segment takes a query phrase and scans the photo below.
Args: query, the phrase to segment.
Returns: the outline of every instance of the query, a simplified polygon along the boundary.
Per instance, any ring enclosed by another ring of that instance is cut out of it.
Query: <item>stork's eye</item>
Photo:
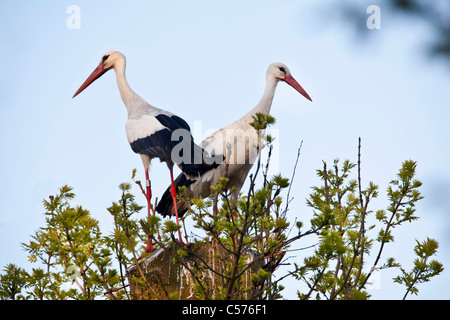
[[[286,75],[286,69],[285,71],[284,67],[278,67],[280,68],[278,69]]]
[[[110,55],[105,55],[104,57],[103,55],[102,62],[105,62]]]

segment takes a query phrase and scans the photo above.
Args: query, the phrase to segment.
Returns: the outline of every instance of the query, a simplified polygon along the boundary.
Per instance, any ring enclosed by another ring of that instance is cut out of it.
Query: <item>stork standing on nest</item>
[[[179,219],[176,200],[176,191],[173,178],[173,165],[176,164],[182,171],[182,175],[186,175],[190,181],[194,181],[203,173],[218,166],[207,157],[202,148],[196,145],[193,141],[189,125],[181,118],[167,111],[162,110],[151,105],[133,91],[130,87],[125,76],[126,59],[124,55],[117,51],[111,51],[104,54],[98,66],[72,97],[75,97],[106,72],[114,68],[116,78],[121,97],[128,111],[128,120],[126,124],[126,131],[127,137],[133,151],[141,156],[145,171],[146,179],[146,194],[149,216],[150,212],[151,188],[149,173],[150,162],[154,158],[158,158],[169,167],[172,190],[170,191],[173,203],[173,211],[176,217],[176,221],[179,226]],[[147,252],[154,251],[149,237],[146,249]],[[178,138],[183,138],[181,142],[172,140],[174,131]],[[182,240],[180,229],[178,229],[178,236],[180,244],[185,244]]]
[[[268,68],[266,74],[266,86],[262,97],[258,104],[239,120],[213,133],[204,140],[201,145],[210,155],[218,158],[223,157],[226,159],[218,166],[202,173],[199,179],[194,180],[185,175],[180,174],[175,181],[176,191],[178,191],[178,187],[185,186],[184,197],[189,198],[201,197],[205,198],[211,195],[211,187],[216,185],[220,177],[226,176],[229,180],[227,184],[227,188],[235,187],[237,194],[242,187],[248,174],[260,151],[258,132],[250,124],[257,113],[269,114],[277,84],[282,81],[288,84],[309,100],[312,101],[310,97],[300,85],[293,77],[288,67],[281,63],[273,63]],[[176,205],[172,200],[173,187],[169,187],[162,196],[156,208],[157,212],[163,215],[172,215],[178,211],[180,218],[188,209],[185,203],[180,201]]]

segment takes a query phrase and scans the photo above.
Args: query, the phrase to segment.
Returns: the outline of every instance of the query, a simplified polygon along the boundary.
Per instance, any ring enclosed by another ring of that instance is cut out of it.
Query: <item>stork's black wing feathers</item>
[[[135,140],[130,144],[132,149],[136,153],[141,154],[145,154],[153,158],[157,157],[164,161],[171,161],[171,152],[173,148],[177,141],[171,141],[172,132],[166,128],[165,129],[157,131],[149,136]]]
[[[178,129],[184,129],[188,131],[190,131],[191,130],[189,126],[186,122],[186,121],[179,117],[175,115],[169,116],[164,114],[160,114],[154,117],[163,125],[171,130],[172,132]]]
[[[218,164],[204,161],[204,156],[207,156],[202,148],[195,144],[191,135],[189,125],[181,118],[174,115],[158,114],[155,118],[165,127],[157,131],[146,137],[140,138],[130,143],[133,151],[139,154],[146,154],[153,158],[158,158],[169,163],[175,163],[179,165],[184,173],[195,178],[204,172],[216,167]],[[178,154],[173,155],[178,159],[172,159],[173,150],[180,142],[184,143]],[[185,131],[174,137],[171,134],[179,129]],[[184,157],[184,151],[190,152]]]
[[[159,114],[155,117],[165,128],[155,132],[149,136],[138,139],[132,142],[131,145],[133,151],[139,154],[146,154],[153,158],[153,157],[157,157],[165,161],[171,161],[171,154],[173,147],[180,141],[172,141],[172,132],[178,129],[183,129],[190,132],[190,127],[183,119],[175,115],[169,116],[165,114]]]

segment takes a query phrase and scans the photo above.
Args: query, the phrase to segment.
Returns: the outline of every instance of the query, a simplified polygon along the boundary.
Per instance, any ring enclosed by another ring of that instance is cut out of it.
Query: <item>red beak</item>
[[[101,63],[91,74],[81,86],[74,95],[73,98],[74,98],[85,89],[92,83],[97,79],[103,75],[107,70],[103,69],[103,65]]]
[[[286,82],[300,93],[306,98],[311,101],[313,101],[312,100],[305,90],[301,87],[299,83],[290,75],[286,75],[284,79],[282,79]]]

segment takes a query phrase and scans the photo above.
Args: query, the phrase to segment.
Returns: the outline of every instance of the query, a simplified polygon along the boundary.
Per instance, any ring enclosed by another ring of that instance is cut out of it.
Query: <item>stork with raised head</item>
[[[266,74],[266,86],[262,97],[258,104],[239,120],[213,133],[204,140],[201,145],[210,155],[219,158],[222,156],[226,159],[217,167],[204,172],[197,181],[183,175],[179,175],[175,181],[176,191],[178,191],[178,187],[185,186],[184,197],[189,198],[201,197],[205,198],[211,195],[211,187],[216,185],[220,177],[226,176],[229,180],[227,184],[227,188],[235,187],[238,193],[242,187],[248,174],[260,151],[259,144],[259,137],[258,133],[250,124],[257,113],[269,114],[277,84],[282,80],[287,83],[309,100],[312,101],[310,97],[300,85],[293,77],[288,67],[281,63],[273,63],[268,68]],[[169,187],[162,196],[155,210],[164,216],[174,214],[174,203],[171,198],[171,187]],[[180,201],[176,204],[179,216],[184,215],[188,208],[184,202]]]
[[[98,66],[76,92],[73,98],[80,93],[107,71],[114,69],[120,94],[128,112],[128,119],[126,123],[126,135],[133,151],[141,156],[145,171],[146,179],[146,194],[149,216],[150,212],[151,188],[149,173],[150,162],[154,158],[158,158],[169,167],[172,188],[171,193],[177,225],[179,225],[179,219],[176,200],[176,191],[173,178],[173,165],[176,164],[182,171],[182,175],[189,177],[190,181],[194,181],[203,173],[210,169],[217,167],[217,163],[212,163],[202,148],[196,145],[193,141],[189,125],[181,118],[167,111],[162,110],[151,105],[133,91],[130,87],[125,76],[126,60],[124,55],[117,51],[108,51],[102,58]],[[172,140],[172,134],[177,131],[177,136],[184,138],[181,142]],[[146,252],[154,251],[149,237]],[[179,228],[178,233],[180,244],[184,244]]]

